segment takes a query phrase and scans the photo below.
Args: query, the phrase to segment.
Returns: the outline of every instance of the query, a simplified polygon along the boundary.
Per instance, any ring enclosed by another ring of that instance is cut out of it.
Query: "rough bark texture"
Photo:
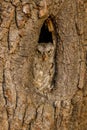
[[[87,130],[87,1],[85,0],[43,0],[41,4],[39,0],[0,0],[0,130]],[[38,41],[41,29],[44,21],[50,16],[54,25],[55,30],[56,44],[56,56],[55,58],[56,62],[55,85],[55,89],[46,96],[43,96],[36,92],[33,83],[33,68],[32,66],[35,55],[35,51]]]

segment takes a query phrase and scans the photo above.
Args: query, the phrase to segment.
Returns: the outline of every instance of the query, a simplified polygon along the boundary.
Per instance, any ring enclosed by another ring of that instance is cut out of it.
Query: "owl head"
[[[45,61],[53,57],[54,55],[54,45],[51,43],[40,43],[39,45],[38,43],[37,49],[38,50],[36,50],[39,56],[40,57],[41,57],[43,61]]]

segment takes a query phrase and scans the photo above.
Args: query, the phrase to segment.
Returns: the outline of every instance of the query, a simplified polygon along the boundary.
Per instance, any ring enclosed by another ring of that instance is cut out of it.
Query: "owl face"
[[[45,61],[49,58],[54,56],[54,45],[51,43],[40,43],[37,47],[37,51],[38,55],[42,58],[43,61]]]

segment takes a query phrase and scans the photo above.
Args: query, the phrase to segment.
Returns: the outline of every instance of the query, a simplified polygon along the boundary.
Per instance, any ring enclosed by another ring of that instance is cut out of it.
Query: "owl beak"
[[[43,56],[43,61],[46,61],[47,59],[47,54],[44,53]]]

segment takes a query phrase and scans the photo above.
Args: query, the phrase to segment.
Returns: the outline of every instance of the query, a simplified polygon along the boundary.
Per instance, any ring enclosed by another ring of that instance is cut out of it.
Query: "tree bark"
[[[87,109],[86,111],[87,105],[87,4],[86,0],[44,0],[40,1],[36,0],[0,0],[0,130],[87,130]],[[33,83],[33,64],[34,58],[36,54],[36,48],[40,35],[41,29],[43,25],[50,17],[51,23],[48,27],[53,33],[52,37],[56,44],[55,58],[55,62],[56,70],[54,77],[54,87],[52,91],[45,96],[42,95],[36,92],[35,87]],[[55,29],[53,31],[52,25]]]

